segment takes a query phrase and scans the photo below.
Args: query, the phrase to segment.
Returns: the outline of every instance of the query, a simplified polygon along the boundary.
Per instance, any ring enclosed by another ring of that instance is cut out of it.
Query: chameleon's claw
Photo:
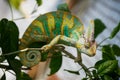
[[[41,48],[42,52],[46,52],[51,49],[51,46],[48,44],[49,45],[45,45]]]

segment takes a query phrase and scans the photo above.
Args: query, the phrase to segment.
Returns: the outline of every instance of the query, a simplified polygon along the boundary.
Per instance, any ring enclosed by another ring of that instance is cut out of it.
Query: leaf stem
[[[104,39],[96,46],[99,46],[105,41],[110,38],[108,37]]]

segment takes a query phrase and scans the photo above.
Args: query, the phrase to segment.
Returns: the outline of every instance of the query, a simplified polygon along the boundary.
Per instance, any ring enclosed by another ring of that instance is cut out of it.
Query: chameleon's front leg
[[[76,43],[76,41],[70,38],[63,35],[59,35],[55,37],[50,43],[46,45],[41,48],[43,51],[47,51],[51,49],[55,44],[60,43],[58,44],[63,44],[68,46],[72,46],[75,47]]]

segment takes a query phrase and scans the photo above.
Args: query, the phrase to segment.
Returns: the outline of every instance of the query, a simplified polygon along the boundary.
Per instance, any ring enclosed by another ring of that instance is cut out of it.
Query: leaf
[[[29,75],[23,72],[21,72],[21,78],[18,80],[32,80]]]
[[[4,75],[2,76],[0,80],[6,80],[6,76],[4,72]]]
[[[81,80],[88,80],[88,78],[84,78]]]
[[[79,71],[76,71],[68,70],[65,69],[63,70],[73,74],[80,75]]]
[[[8,52],[13,52],[18,50],[18,47],[19,43],[18,45],[19,41],[19,31],[17,26],[14,22],[10,21],[9,21],[6,19],[2,19],[0,23],[0,32],[1,36],[0,37],[0,45],[2,49],[3,54],[10,53]],[[6,55],[7,60],[9,58],[10,59],[15,59],[13,58],[17,55],[11,55],[8,57]]]
[[[104,45],[102,48],[102,58],[105,60],[116,60],[116,58],[114,54],[110,45]]]
[[[101,32],[103,32],[106,27],[104,23],[100,20],[99,19],[95,19],[94,21],[95,25],[95,31],[94,35],[95,39]]]
[[[57,8],[57,10],[63,11],[70,12],[68,5],[65,3],[61,4],[59,4]]]
[[[94,78],[93,80],[99,80],[99,77],[96,70],[94,70],[92,71]]]
[[[114,44],[113,46],[112,44],[112,50],[116,56],[120,56],[120,47]]]
[[[11,5],[17,9],[19,9],[20,5],[23,0],[9,0]]]
[[[98,69],[97,73],[102,76],[106,74],[111,73],[118,67],[118,61],[116,60],[109,60],[107,61],[106,61],[99,66]]]
[[[104,80],[113,80],[112,77],[108,76],[109,75],[104,75],[103,79],[104,77]]]
[[[5,57],[4,56],[0,56],[0,63],[4,61],[5,59]]]
[[[12,60],[9,60],[9,67],[10,65],[12,69],[16,74],[16,76],[17,80],[20,78],[21,78],[21,67],[22,65],[20,61],[16,59]]]
[[[50,70],[50,75],[54,74],[55,73],[61,68],[62,62],[62,56],[61,52],[58,52],[54,53],[51,59],[50,65],[49,65],[51,72]]]
[[[42,3],[42,0],[36,0],[36,1],[39,7]]]
[[[116,34],[120,31],[120,22],[113,30],[111,33],[110,38],[110,39],[114,38]]]
[[[118,70],[118,73],[117,73],[119,76],[120,78],[120,67]]]
[[[95,63],[95,68],[98,69],[101,64],[105,62],[105,60],[100,60]]]

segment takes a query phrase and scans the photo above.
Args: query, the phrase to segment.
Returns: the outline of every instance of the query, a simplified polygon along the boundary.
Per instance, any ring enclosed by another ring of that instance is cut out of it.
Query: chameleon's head
[[[88,28],[83,37],[83,38],[80,39],[84,42],[82,42],[82,47],[80,48],[81,52],[82,52],[90,56],[94,56],[96,54],[96,50],[97,46],[96,42],[94,38],[94,22],[92,19]],[[80,42],[81,42],[81,41],[80,40]]]
[[[91,41],[85,42],[83,50],[85,54],[89,55],[90,56],[94,56],[96,53],[96,48],[97,46],[95,40]]]

